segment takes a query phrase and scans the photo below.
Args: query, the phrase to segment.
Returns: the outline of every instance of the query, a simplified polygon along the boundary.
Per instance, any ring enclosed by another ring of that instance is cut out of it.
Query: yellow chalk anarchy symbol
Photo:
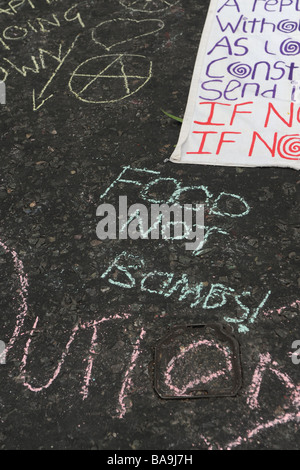
[[[149,59],[142,55],[122,54],[110,54],[90,58],[80,64],[72,74],[69,83],[69,90],[80,100],[87,103],[101,104],[117,102],[127,98],[136,93],[147,84],[152,76],[152,63]]]

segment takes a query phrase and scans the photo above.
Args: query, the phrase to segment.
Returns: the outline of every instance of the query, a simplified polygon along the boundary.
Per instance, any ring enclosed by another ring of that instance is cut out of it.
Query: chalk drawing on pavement
[[[162,20],[154,19],[149,19],[137,20],[129,18],[116,18],[116,19],[105,21],[96,26],[92,31],[92,38],[95,43],[104,47],[108,52],[117,45],[121,45],[129,42],[158,32],[163,29],[165,25]]]
[[[125,7],[131,10],[140,12],[151,13],[163,11],[179,3],[179,0],[119,0],[120,4]]]
[[[80,64],[72,74],[69,83],[69,88],[76,98],[86,103],[97,104],[114,103],[129,97],[136,93],[140,90],[148,83],[152,76],[152,61],[142,55],[120,54],[113,54],[94,57],[88,59]]]

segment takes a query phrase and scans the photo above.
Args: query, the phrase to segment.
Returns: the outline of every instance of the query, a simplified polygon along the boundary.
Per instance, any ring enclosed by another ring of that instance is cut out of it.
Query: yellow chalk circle
[[[179,0],[119,0],[120,4],[125,7],[134,11],[141,11],[146,13],[159,12],[167,9],[179,3]]]
[[[112,103],[120,101],[129,97],[136,93],[147,84],[152,76],[152,63],[149,59],[142,55],[120,54],[112,54],[93,57],[81,63],[72,74],[69,83],[69,90],[80,100],[87,103],[97,104]]]

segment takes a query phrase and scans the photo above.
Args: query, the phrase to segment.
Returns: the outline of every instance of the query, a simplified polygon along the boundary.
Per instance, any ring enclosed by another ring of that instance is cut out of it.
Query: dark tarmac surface
[[[199,42],[209,2],[205,0],[158,1],[92,0],[78,2],[54,0],[0,1],[0,80],[6,80],[6,105],[1,105],[0,256],[0,277],[1,339],[7,346],[6,364],[0,365],[0,449],[11,449],[188,450],[207,449],[299,449],[300,365],[292,362],[293,342],[300,340],[299,317],[300,304],[299,241],[300,237],[299,174],[291,169],[234,168],[175,165],[167,161],[177,141],[181,125],[162,114],[161,108],[175,115],[183,116]],[[182,191],[178,203],[205,203],[205,244],[198,254],[186,251],[182,240],[98,240],[96,233],[98,204],[106,202],[117,206],[119,196],[128,195],[128,204],[170,201],[175,188],[191,188]],[[162,359],[154,364],[155,345],[178,325],[212,324],[222,325],[231,340],[217,337],[213,329],[193,329],[171,344],[172,350],[162,346]],[[173,399],[161,398],[153,387],[156,372],[160,388]],[[180,394],[198,389],[202,398],[184,399]],[[217,395],[227,390],[226,396],[204,396],[210,391]],[[236,396],[227,396],[239,384]]]

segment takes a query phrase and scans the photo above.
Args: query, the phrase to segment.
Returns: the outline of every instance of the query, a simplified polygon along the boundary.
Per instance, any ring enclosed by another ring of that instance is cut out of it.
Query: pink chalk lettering
[[[226,349],[213,341],[203,339],[195,343],[190,344],[185,350],[176,356],[171,359],[168,364],[166,370],[164,374],[165,380],[165,384],[178,396],[185,394],[189,390],[193,388],[202,383],[205,384],[209,383],[212,380],[225,375],[232,370],[232,364],[229,358],[230,355]],[[217,371],[213,372],[209,372],[207,376],[203,376],[197,379],[191,381],[180,389],[180,388],[173,385],[171,375],[172,371],[176,365],[176,362],[181,359],[190,351],[201,346],[213,347],[223,353],[226,361],[226,367]]]
[[[125,404],[125,399],[128,395],[129,390],[132,385],[132,380],[131,376],[132,372],[136,366],[137,360],[141,352],[140,347],[141,341],[145,338],[146,331],[142,328],[139,338],[134,348],[131,358],[131,364],[127,371],[126,371],[124,379],[119,396],[119,405],[121,409],[117,410],[118,414],[118,418],[122,419],[125,415],[127,411],[127,408]]]

